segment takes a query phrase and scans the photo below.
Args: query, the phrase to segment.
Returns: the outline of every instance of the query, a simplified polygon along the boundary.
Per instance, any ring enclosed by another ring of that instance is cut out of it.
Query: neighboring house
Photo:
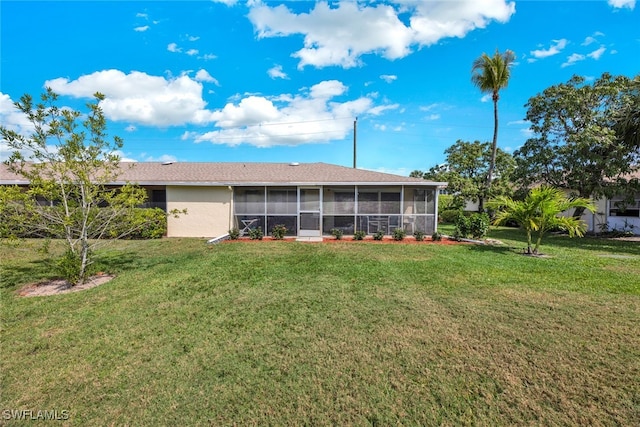
[[[587,224],[587,232],[592,233],[597,233],[615,230],[640,234],[640,193],[636,193],[632,201],[627,200],[622,196],[617,196],[610,198],[602,198],[592,200],[596,208],[595,213],[586,210],[580,218]],[[478,212],[478,202],[466,200],[463,210],[470,212]],[[627,178],[640,178],[640,172],[635,173]],[[573,215],[573,210],[562,214],[566,216]],[[566,196],[570,196],[573,192],[565,189]]]
[[[187,209],[187,214],[177,217],[168,216],[168,237],[219,237],[235,227],[243,231],[259,227],[268,235],[275,225],[286,225],[290,236],[317,237],[331,234],[332,229],[337,228],[349,235],[360,229],[370,234],[380,231],[390,235],[396,228],[404,228],[409,235],[418,230],[430,235],[437,230],[437,208],[439,189],[444,188],[446,183],[345,167],[322,163],[195,163],[169,162],[123,164],[121,176],[110,185],[122,185],[127,182],[135,183],[147,189],[149,196],[148,207],[161,207],[166,211]],[[29,185],[23,178],[10,174],[4,165],[1,170],[0,185]]]

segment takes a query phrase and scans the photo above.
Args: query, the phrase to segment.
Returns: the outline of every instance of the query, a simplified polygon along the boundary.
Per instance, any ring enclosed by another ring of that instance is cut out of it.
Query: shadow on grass
[[[543,237],[541,248],[544,252],[545,247],[553,246],[566,249],[588,250],[606,253],[640,255],[640,242],[636,241],[628,241],[592,236],[587,236],[580,238],[569,238],[568,235],[549,233]],[[518,248],[522,247],[526,247],[525,235],[523,231],[513,228],[500,228],[491,230],[488,236],[502,241],[507,240],[511,240],[510,245]],[[517,245],[512,241],[518,241]]]
[[[499,254],[503,255],[514,254],[518,254],[522,252],[520,248],[515,246],[501,245],[493,245],[471,244],[473,245],[468,245],[468,249],[473,252],[482,253]]]
[[[93,270],[104,272],[111,274],[115,274],[138,269],[146,269],[162,263],[162,259],[156,258],[149,258],[141,257],[138,253],[131,251],[119,251],[109,250],[95,253]]]
[[[15,265],[7,265],[3,266],[0,276],[0,289],[11,289],[17,286],[31,283],[60,278],[56,273],[56,266],[57,258],[53,257],[49,257]],[[162,263],[162,259],[154,258],[149,259],[141,257],[134,252],[130,252],[114,251],[113,250],[96,252],[90,270],[92,272],[105,272],[111,274],[116,274],[136,269],[146,269]]]
[[[55,270],[55,259],[47,258],[17,265],[3,266],[0,276],[0,289],[11,289],[18,285],[35,282],[46,279],[53,279],[57,277],[51,275]]]

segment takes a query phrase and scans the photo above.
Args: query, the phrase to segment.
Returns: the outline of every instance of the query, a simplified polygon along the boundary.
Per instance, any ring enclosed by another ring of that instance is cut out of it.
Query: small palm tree
[[[537,254],[544,234],[549,230],[558,229],[568,232],[570,237],[583,237],[587,225],[582,220],[569,216],[559,216],[563,212],[578,207],[585,208],[594,213],[595,207],[587,198],[567,198],[560,189],[547,186],[542,186],[531,190],[523,201],[517,201],[505,196],[498,197],[488,202],[487,207],[497,210],[493,223],[495,225],[502,225],[509,221],[514,221],[527,232],[527,254]],[[533,233],[537,233],[537,240],[532,250]]]
[[[498,128],[498,103],[500,90],[507,87],[510,77],[510,68],[515,60],[515,55],[510,49],[501,54],[497,49],[493,56],[484,53],[473,62],[471,80],[482,92],[491,94],[494,106],[494,128],[493,139],[491,149],[491,159],[487,179],[487,190],[490,190],[493,178],[495,168],[497,148]]]

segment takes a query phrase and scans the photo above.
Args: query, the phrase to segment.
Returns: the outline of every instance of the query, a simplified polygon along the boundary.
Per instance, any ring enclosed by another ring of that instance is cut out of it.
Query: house
[[[444,188],[446,183],[321,163],[187,163],[180,162],[146,163],[122,164],[122,172],[117,181],[109,184],[116,186],[127,182],[136,183],[147,190],[149,197],[148,207],[161,207],[166,211],[187,209],[187,214],[176,218],[169,216],[167,236],[172,237],[217,237],[225,234],[233,227],[245,232],[258,226],[268,235],[276,225],[286,225],[289,235],[301,237],[318,237],[331,234],[332,229],[337,228],[349,235],[360,229],[371,235],[379,231],[390,235],[396,228],[403,228],[409,235],[418,230],[430,235],[437,230],[437,208],[439,189]],[[23,178],[11,174],[3,165],[0,185],[29,185]]]
[[[600,198],[593,201],[596,206],[596,210],[594,214],[586,213],[582,218],[587,222],[589,231],[597,232],[606,231],[613,231],[630,232],[634,234],[640,234],[640,192],[635,192],[631,198],[619,195],[609,198]],[[624,177],[632,182],[635,182],[636,188],[640,180],[640,171],[637,171]]]

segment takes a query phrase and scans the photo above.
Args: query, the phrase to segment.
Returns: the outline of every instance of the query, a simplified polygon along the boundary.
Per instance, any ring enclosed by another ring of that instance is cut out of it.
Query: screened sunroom
[[[265,235],[270,234],[276,225],[285,225],[290,236],[315,238],[331,234],[332,229],[341,229],[346,236],[360,230],[370,235],[380,231],[387,235],[402,227],[409,235],[416,231],[432,234],[437,228],[436,214],[439,189],[446,187],[447,183],[323,163],[256,163],[246,162],[220,163],[198,162],[189,163],[175,162],[152,163],[140,162],[134,165],[123,163],[117,179],[108,185],[121,186],[128,182],[136,183],[148,190],[150,206],[160,206],[167,211],[187,211],[187,215],[167,216],[167,237],[206,237],[216,239],[228,235],[229,230],[236,227],[245,232],[259,227]],[[6,165],[0,163],[0,185],[29,185],[29,181],[9,170]]]
[[[259,186],[234,188],[234,215],[236,227],[244,233],[259,226],[265,234],[270,234],[275,225],[285,225],[290,236],[315,236],[330,235],[332,229],[341,229],[346,236],[362,229],[368,236],[381,231],[387,235],[392,234],[395,229],[402,228],[410,235],[419,230],[426,234],[431,234],[436,231],[437,189],[413,185],[386,186],[382,185],[323,185],[321,186]]]

